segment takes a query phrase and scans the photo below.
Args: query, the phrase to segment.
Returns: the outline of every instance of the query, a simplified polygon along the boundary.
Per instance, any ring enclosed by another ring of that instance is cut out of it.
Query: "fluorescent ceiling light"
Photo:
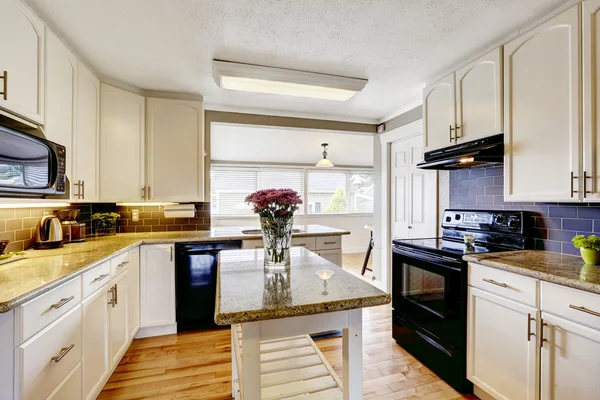
[[[340,101],[346,101],[362,90],[369,80],[308,72],[268,67],[223,61],[213,60],[213,70],[215,80],[218,86],[225,89],[252,92]]]

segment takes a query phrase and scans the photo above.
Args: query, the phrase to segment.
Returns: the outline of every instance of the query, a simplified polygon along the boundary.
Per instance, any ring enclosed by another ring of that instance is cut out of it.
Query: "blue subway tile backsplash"
[[[595,233],[600,235],[600,204],[574,203],[543,203],[521,202],[505,202],[503,196],[503,166],[489,166],[450,171],[450,207],[460,209],[489,209],[522,210],[531,212],[533,220],[531,221],[532,229],[531,233],[534,240],[534,247],[538,249],[567,254],[579,255],[579,251],[571,243],[572,237],[578,234],[589,235]]]

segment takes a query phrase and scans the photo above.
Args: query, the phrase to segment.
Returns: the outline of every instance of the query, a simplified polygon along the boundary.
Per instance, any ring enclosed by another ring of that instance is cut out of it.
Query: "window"
[[[248,216],[253,214],[252,209],[243,201],[247,195],[257,190],[271,188],[290,188],[301,194],[304,204],[300,205],[299,214],[328,214],[373,213],[374,179],[372,170],[366,170],[353,171],[333,169],[327,170],[317,170],[313,168],[273,167],[248,167],[224,165],[211,165],[211,213],[215,216]]]

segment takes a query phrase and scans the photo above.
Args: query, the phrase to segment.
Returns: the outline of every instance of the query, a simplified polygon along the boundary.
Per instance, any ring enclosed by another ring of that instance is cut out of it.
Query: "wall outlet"
[[[135,209],[133,210],[132,211],[132,221],[134,222],[138,222],[139,220],[139,210]]]

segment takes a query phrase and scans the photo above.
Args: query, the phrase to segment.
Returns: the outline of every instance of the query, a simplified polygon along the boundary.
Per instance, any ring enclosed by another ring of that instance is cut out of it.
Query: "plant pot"
[[[261,217],[261,226],[264,248],[264,262],[265,270],[270,271],[285,271],[290,264],[290,252],[293,223],[293,215],[284,217]]]
[[[598,250],[583,248],[583,246],[580,250],[581,255],[585,263],[591,265],[600,265],[600,251],[596,251]]]

